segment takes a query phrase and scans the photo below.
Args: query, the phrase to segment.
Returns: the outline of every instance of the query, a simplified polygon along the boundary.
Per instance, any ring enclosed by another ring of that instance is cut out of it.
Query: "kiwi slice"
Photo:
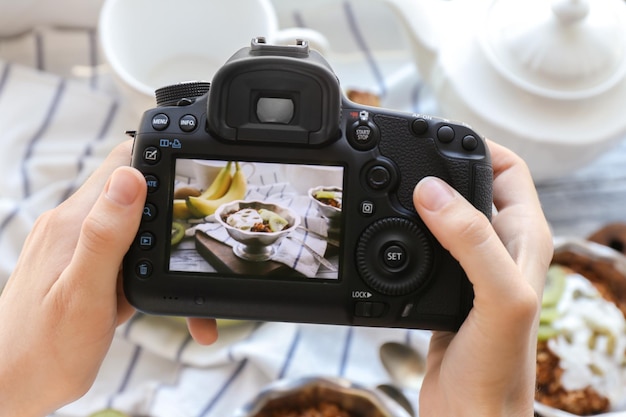
[[[556,307],[552,306],[548,306],[550,307],[543,307],[540,313],[540,323],[543,324],[549,324],[555,321],[560,315]]]
[[[288,225],[288,221],[281,216],[274,212],[270,210],[264,209],[259,209],[258,211],[262,219],[267,223],[269,227],[272,232],[276,232],[281,231]]]
[[[542,307],[551,307],[557,305],[565,289],[566,283],[567,270],[563,267],[558,265],[552,265],[548,270],[546,282],[542,300]]]
[[[186,228],[184,224],[180,222],[176,221],[175,220],[172,224],[171,233],[171,245],[174,246],[180,243],[183,239],[185,235]]]
[[[545,341],[550,339],[558,335],[559,331],[550,326],[544,324],[540,324],[537,337],[538,341]]]
[[[90,417],[129,417],[128,415],[118,411],[111,409],[106,409],[94,413],[89,416]]]
[[[334,191],[325,190],[316,191],[314,197],[317,199],[334,199],[336,196],[336,192]]]
[[[281,231],[288,225],[288,221],[282,217],[278,215],[273,215],[269,220],[268,224],[272,232],[276,232]]]

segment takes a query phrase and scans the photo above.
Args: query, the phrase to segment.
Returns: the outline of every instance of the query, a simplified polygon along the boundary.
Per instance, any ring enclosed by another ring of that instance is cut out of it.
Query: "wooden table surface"
[[[590,165],[584,167],[568,176],[535,184],[546,216],[553,229],[554,236],[570,236],[583,238],[610,222],[626,222],[626,139]]]

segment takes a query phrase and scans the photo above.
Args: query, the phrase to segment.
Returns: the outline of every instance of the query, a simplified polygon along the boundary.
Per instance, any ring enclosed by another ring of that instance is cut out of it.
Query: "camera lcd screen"
[[[176,159],[175,164],[175,182],[171,208],[172,220],[172,236],[169,253],[169,270],[175,272],[284,279],[339,280],[341,227],[342,223],[342,193],[344,181],[344,166],[313,165],[195,159]]]

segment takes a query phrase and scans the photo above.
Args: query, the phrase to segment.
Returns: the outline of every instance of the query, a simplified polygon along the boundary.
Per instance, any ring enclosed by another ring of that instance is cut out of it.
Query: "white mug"
[[[121,83],[123,92],[138,110],[143,111],[155,106],[154,91],[160,87],[190,80],[211,80],[215,72],[239,49],[249,46],[253,38],[263,36],[268,42],[277,44],[294,43],[296,38],[308,40],[312,48],[321,49],[322,54],[329,44],[323,35],[310,29],[294,28],[279,30],[276,12],[269,0],[240,0],[234,1],[210,0],[106,0],[101,11],[99,26],[101,44],[106,59]]]

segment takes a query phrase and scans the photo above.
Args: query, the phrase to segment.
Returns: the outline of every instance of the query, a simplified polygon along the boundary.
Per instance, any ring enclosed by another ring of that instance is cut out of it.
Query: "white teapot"
[[[626,2],[622,0],[401,0],[385,0],[392,6],[408,29],[418,70],[430,88],[437,103],[439,115],[468,123],[484,135],[512,149],[526,160],[536,181],[562,176],[590,162],[626,136]]]

